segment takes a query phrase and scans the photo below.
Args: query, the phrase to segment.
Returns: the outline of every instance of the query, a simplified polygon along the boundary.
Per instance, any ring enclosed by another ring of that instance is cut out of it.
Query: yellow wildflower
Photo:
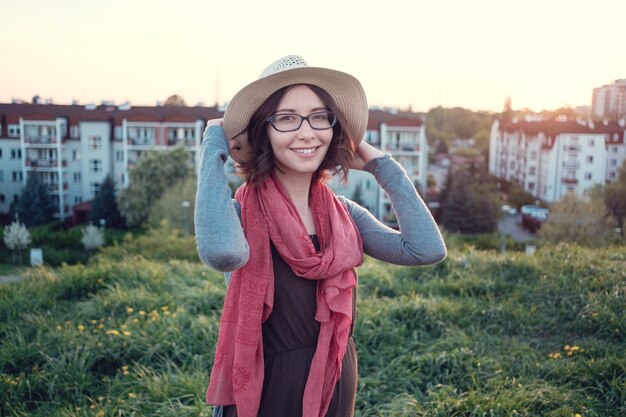
[[[138,398],[137,397],[137,395],[133,393],[128,393],[128,397],[132,399]]]
[[[134,312],[134,309],[131,307],[127,307],[127,313],[131,314],[132,313]]]
[[[143,316],[147,313],[143,310],[140,310],[139,313],[140,316]]]
[[[164,311],[164,312],[169,310],[169,306],[164,306],[160,308],[162,309],[160,310]]]
[[[125,331],[123,332],[124,336],[130,336],[131,334],[131,332],[127,331]]]
[[[106,334],[110,335],[114,335],[119,336],[120,334],[118,330],[108,330],[107,329]]]
[[[84,325],[81,324],[77,326],[77,329],[82,332],[82,331],[86,330],[85,329]]]
[[[56,329],[58,330],[56,331],[61,331],[62,330],[62,326],[58,325],[57,325]]]

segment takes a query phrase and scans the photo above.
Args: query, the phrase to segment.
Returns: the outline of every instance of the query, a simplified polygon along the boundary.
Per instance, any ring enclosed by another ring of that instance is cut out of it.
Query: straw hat
[[[254,112],[275,92],[283,87],[295,84],[310,84],[318,86],[327,92],[333,99],[346,121],[345,129],[356,145],[361,142],[366,130],[368,118],[368,107],[365,93],[359,81],[354,77],[346,73],[325,68],[310,67],[303,58],[297,55],[289,55],[274,62],[263,71],[258,79],[241,89],[230,102],[225,112],[224,119],[224,127],[226,135],[230,140],[240,133],[236,139],[239,145],[231,150],[230,155],[236,162],[241,163],[247,162],[253,157],[252,148],[249,144],[247,134],[247,127]]]

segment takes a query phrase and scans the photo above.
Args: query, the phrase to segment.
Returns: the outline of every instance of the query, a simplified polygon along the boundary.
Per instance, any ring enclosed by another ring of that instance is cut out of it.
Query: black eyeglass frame
[[[307,116],[303,116],[299,114],[295,113],[281,113],[275,114],[267,118],[266,120],[276,131],[285,133],[299,130],[304,122],[305,119],[310,127],[315,130],[325,130],[333,128],[337,121],[337,117],[332,111],[326,110],[311,113]],[[292,129],[286,130],[282,130],[277,128],[274,123],[276,116],[297,116],[300,118],[300,122],[297,127]],[[329,114],[329,121],[332,115],[332,121],[329,126],[320,128],[314,127],[310,122],[309,118],[321,114]]]

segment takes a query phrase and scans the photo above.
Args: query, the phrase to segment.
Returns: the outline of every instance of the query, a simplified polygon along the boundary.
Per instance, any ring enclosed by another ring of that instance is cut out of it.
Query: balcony
[[[571,185],[575,185],[578,184],[578,179],[574,178],[563,178],[562,181],[563,184]]]
[[[580,167],[580,163],[576,161],[564,161],[562,165],[563,165],[563,168],[570,169],[579,169]]]
[[[420,151],[420,149],[419,145],[412,145],[406,144],[400,145],[386,144],[384,148],[385,151],[397,153],[415,153]]]
[[[59,164],[59,160],[36,159],[26,159],[25,164],[27,168],[35,169],[39,168],[50,169],[54,169],[58,168]],[[67,160],[61,160],[61,165],[63,168],[67,167]]]
[[[155,142],[154,138],[129,138],[128,141],[128,146],[149,147],[153,147],[155,146]]]
[[[35,136],[27,135],[24,137],[24,141],[27,146],[30,145],[56,145],[57,141],[57,138],[53,136]]]
[[[46,184],[48,188],[50,193],[58,193],[59,191],[59,184],[57,183],[50,183]],[[68,189],[68,183],[63,181],[62,188],[63,191],[67,191]]]

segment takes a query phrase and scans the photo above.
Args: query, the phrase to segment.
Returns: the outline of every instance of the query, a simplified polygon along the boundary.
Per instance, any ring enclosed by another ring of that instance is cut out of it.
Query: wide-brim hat
[[[366,96],[361,83],[354,77],[346,73],[326,68],[308,66],[305,60],[297,55],[289,55],[274,62],[263,71],[258,79],[241,89],[230,101],[224,115],[224,129],[228,139],[236,138],[238,145],[231,149],[230,155],[236,162],[241,163],[249,162],[253,157],[253,152],[248,140],[247,129],[253,114],[273,93],[286,86],[297,84],[311,84],[323,89],[331,96],[345,120],[343,127],[357,146],[360,143],[366,131],[368,119],[368,108]]]

